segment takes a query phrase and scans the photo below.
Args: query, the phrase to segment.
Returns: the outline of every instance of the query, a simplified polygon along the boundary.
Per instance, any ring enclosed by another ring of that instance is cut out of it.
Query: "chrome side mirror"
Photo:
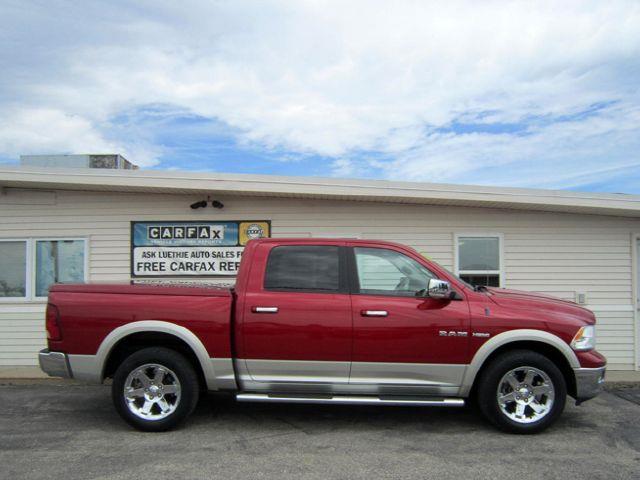
[[[427,291],[426,296],[436,299],[450,299],[451,297],[452,290],[449,282],[443,280],[431,278],[428,283]]]

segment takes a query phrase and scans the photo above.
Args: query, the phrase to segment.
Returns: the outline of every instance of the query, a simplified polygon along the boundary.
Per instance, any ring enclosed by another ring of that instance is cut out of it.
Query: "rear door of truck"
[[[284,389],[290,389],[292,385],[347,384],[349,379],[352,333],[351,301],[348,291],[345,243],[340,241],[311,243],[290,241],[283,243],[260,243],[254,252],[244,300],[240,305],[241,324],[237,362],[241,382],[245,389],[265,387],[275,391],[280,384]]]

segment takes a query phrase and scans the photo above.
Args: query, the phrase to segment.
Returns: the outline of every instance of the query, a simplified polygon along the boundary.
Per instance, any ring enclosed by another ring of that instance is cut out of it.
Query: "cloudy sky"
[[[20,154],[53,153],[119,152],[144,168],[202,170],[226,172],[351,177],[640,193],[640,1],[472,2],[436,1],[202,1],[74,2],[3,0],[0,4],[0,163],[16,163]]]

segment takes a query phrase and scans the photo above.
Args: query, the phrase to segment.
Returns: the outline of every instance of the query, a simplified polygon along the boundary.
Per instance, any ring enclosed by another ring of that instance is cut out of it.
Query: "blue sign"
[[[132,247],[145,246],[174,246],[178,247],[197,246],[239,246],[238,222],[186,221],[188,222],[132,222]]]

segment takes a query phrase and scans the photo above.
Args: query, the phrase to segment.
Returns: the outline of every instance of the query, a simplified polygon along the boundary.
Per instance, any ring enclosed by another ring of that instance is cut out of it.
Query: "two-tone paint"
[[[71,375],[88,381],[103,381],[111,354],[132,336],[155,332],[173,336],[191,349],[209,390],[221,389],[248,393],[291,392],[348,394],[468,396],[482,365],[499,349],[518,344],[539,345],[552,349],[575,374],[576,379],[604,367],[606,360],[594,350],[581,353],[573,351],[569,344],[580,327],[596,323],[593,313],[574,304],[546,296],[501,289],[473,290],[446,270],[405,245],[379,241],[322,239],[265,239],[249,242],[244,252],[235,289],[146,285],[57,285],[52,288],[49,302],[57,308],[61,339],[49,341],[49,351],[63,354]],[[358,294],[353,247],[390,249],[417,260],[439,278],[448,281],[456,293],[454,299]],[[341,286],[340,292],[270,291],[264,287],[265,270],[271,249],[284,245],[333,245],[341,248]]]

